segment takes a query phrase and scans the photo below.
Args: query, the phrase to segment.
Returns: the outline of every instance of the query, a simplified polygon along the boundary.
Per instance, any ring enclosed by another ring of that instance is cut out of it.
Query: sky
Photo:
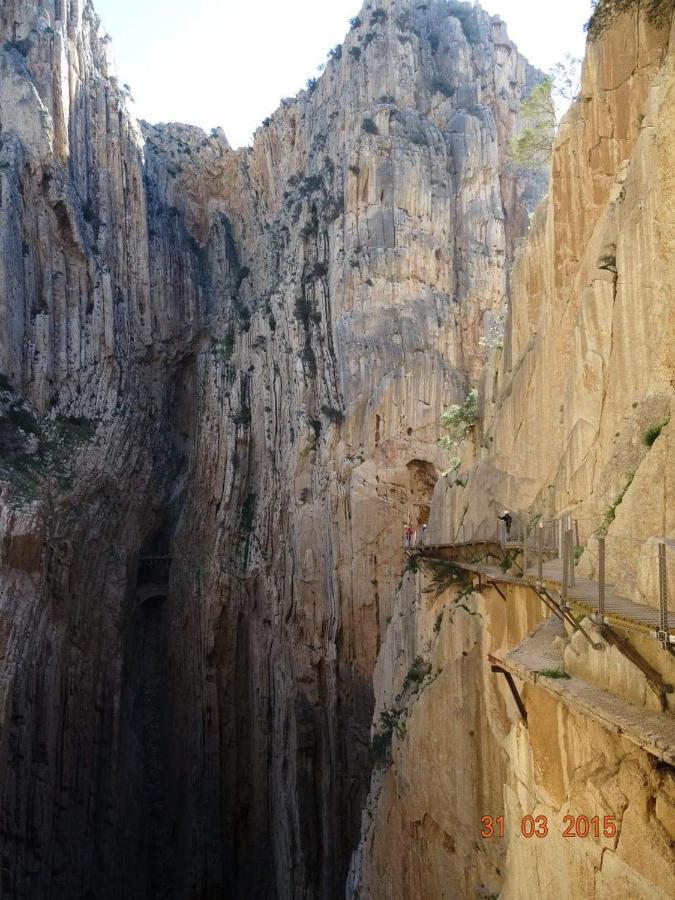
[[[257,126],[278,107],[281,98],[294,96],[325,60],[329,50],[344,39],[350,18],[360,12],[361,0],[188,0],[93,0],[113,41],[119,81],[130,85],[138,116],[153,122],[180,121],[210,129],[221,125],[233,147],[248,145]],[[510,36],[530,62],[547,71],[568,53],[582,57],[584,42],[583,25],[590,15],[591,0],[565,0],[564,4],[535,0],[482,0],[481,6],[506,20]]]

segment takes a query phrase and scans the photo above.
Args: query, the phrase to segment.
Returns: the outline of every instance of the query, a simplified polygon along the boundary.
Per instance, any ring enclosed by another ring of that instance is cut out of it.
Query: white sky
[[[348,20],[359,12],[362,0],[188,0],[96,0],[95,5],[112,37],[120,82],[130,84],[139,116],[152,121],[180,121],[210,128],[221,125],[234,147],[248,144],[256,127],[277,108],[282,97],[295,95],[325,60],[329,49],[342,41],[349,27]],[[591,0],[566,0],[561,4],[548,0],[482,0],[482,6],[493,14],[499,13],[508,24],[509,34],[532,64],[546,70],[569,53],[582,57],[584,41],[583,25],[590,15]]]

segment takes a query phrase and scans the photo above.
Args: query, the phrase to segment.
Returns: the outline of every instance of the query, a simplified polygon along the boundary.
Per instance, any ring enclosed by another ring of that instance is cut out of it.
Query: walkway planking
[[[575,712],[581,712],[608,730],[620,736],[671,766],[675,765],[675,717],[652,712],[616,696],[575,676],[557,679],[541,674],[545,671],[563,669],[562,653],[557,649],[554,638],[563,634],[562,625],[554,618],[539,626],[519,645],[502,659],[490,659],[500,668],[523,681],[528,681],[546,690]]]
[[[536,590],[539,586],[537,566],[529,565],[524,577],[505,574],[500,567],[457,559],[457,550],[472,548],[485,555],[496,547],[502,547],[505,551],[523,549],[523,545],[515,542],[501,545],[497,539],[490,541],[471,541],[455,544],[437,544],[413,548],[409,553],[427,558],[436,558],[451,562],[457,567],[481,576],[490,581],[509,584],[528,585]],[[660,628],[659,609],[638,604],[618,594],[608,584],[605,595],[605,621],[655,636]],[[581,578],[575,575],[575,585],[568,588],[568,604],[583,615],[597,615],[599,605],[597,581]],[[542,588],[560,593],[563,581],[563,560],[558,558],[544,563]],[[675,623],[667,628],[670,642],[675,648]]]

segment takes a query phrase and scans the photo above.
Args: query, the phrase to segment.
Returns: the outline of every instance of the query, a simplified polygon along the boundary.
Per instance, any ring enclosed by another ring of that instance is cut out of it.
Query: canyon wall
[[[583,624],[595,647],[581,635],[544,620],[550,615],[532,589],[504,584],[499,591],[471,577],[455,585],[438,569],[410,571],[401,586],[376,670],[375,740],[391,742],[375,773],[348,884],[353,897],[603,897],[660,898],[671,895],[675,881],[675,778],[673,766],[626,737],[624,714],[672,739],[673,696],[660,704],[637,667],[587,620]],[[550,190],[515,261],[506,333],[481,377],[480,415],[458,471],[438,480],[431,508],[429,543],[454,541],[462,525],[470,536],[508,507],[519,524],[569,513],[579,522],[580,574],[597,575],[596,531],[606,534],[608,579],[621,594],[647,606],[658,606],[656,542],[666,542],[670,608],[675,608],[672,586],[675,524],[672,412],[675,378],[672,282],[675,61],[674,29],[654,27],[637,3],[587,48],[580,94],[563,121],[553,152]],[[673,684],[675,660],[654,638],[626,630],[624,648],[641,657],[664,682]],[[563,838],[566,817],[614,816],[615,835]],[[516,682],[528,716],[525,723],[502,675],[492,672],[488,656],[520,660],[524,677]],[[520,821],[527,815],[547,817],[547,835],[523,837]],[[505,818],[505,837],[481,838],[482,816]]]
[[[250,149],[232,151],[222,132],[136,122],[129,89],[115,79],[108,39],[90,3],[11,0],[0,11],[0,442],[0,606],[2,643],[0,827],[2,894],[8,897],[341,897],[371,772],[372,674],[388,631],[404,566],[403,524],[427,522],[431,492],[447,460],[437,443],[441,410],[466,396],[485,360],[480,338],[508,301],[510,267],[537,194],[537,180],[512,169],[506,154],[523,94],[540,78],[509,41],[503,21],[467,4],[366,3],[343,45],[332,52],[323,76],[265,122]],[[172,557],[169,583],[150,597],[138,590],[139,560]]]

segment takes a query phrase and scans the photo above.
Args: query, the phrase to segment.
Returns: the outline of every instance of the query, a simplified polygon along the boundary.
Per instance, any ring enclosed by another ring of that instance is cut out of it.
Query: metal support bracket
[[[487,657],[492,664],[491,667],[492,672],[504,675],[522,719],[527,727],[528,716],[526,708],[517,688],[511,673],[500,665],[498,660],[492,656]]]
[[[491,582],[491,586],[497,591],[504,601],[505,603],[507,602],[507,598],[506,596],[496,582]]]
[[[600,633],[606,642],[613,646],[631,663],[643,673],[651,690],[658,696],[662,711],[667,712],[667,702],[666,695],[674,691],[673,685],[665,682],[659,672],[652,667],[627,640],[620,636],[607,625],[600,625]]]

